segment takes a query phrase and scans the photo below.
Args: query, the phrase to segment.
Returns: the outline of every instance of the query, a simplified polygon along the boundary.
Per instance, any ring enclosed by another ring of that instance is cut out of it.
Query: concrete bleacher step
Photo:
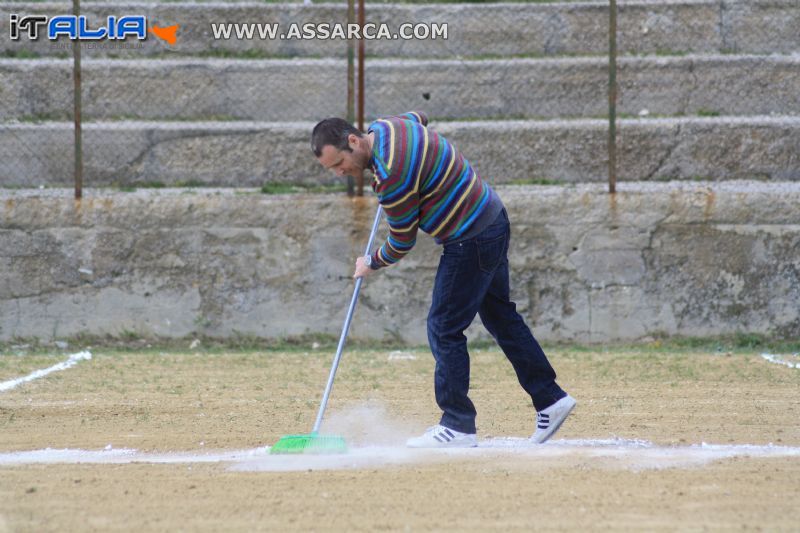
[[[88,123],[84,129],[85,186],[131,185],[149,181],[170,185],[188,183],[227,186],[259,186],[266,182],[317,183],[332,180],[310,153],[309,136],[313,123],[239,122],[173,123],[145,122]],[[621,180],[724,180],[729,179],[800,180],[800,117],[760,117],[712,118],[626,119],[619,121],[619,167]],[[493,183],[549,181],[567,183],[606,180],[607,121],[602,120],[557,120],[549,121],[506,121],[438,122],[431,125],[465,152],[480,174]],[[6,124],[0,137],[0,153],[7,154],[0,172],[0,185],[25,187],[68,185],[72,183],[72,129],[70,123]]]
[[[139,119],[144,120],[248,120],[267,121],[318,120],[327,116],[345,114],[346,76],[336,61],[327,59],[281,60],[94,60],[83,61],[83,120]],[[371,116],[422,108],[434,118],[452,120],[514,118],[602,117],[607,114],[607,61],[602,58],[564,58],[467,61],[439,60],[371,60],[366,69],[366,115]],[[659,116],[708,115],[783,115],[800,111],[800,56],[694,56],[629,58],[620,59],[618,112],[624,115],[649,114]],[[0,104],[0,120],[68,119],[72,111],[71,60],[0,60],[0,85],[9,97]],[[470,82],[453,83],[454,79]]]
[[[206,3],[82,2],[83,12],[96,20],[111,14],[146,14],[151,24],[181,24],[178,44],[172,48],[150,37],[138,50],[84,50],[83,77],[85,180],[90,185],[105,186],[144,183],[257,186],[270,181],[310,183],[329,179],[308,151],[308,135],[316,119],[344,113],[345,89],[344,43],[327,41],[212,40],[210,22],[344,22],[345,8],[340,4]],[[489,4],[370,4],[367,20],[392,23],[448,21],[450,32],[448,41],[372,41],[367,44],[366,109],[368,117],[414,109],[426,110],[435,120],[433,126],[461,147],[484,177],[495,183],[522,181],[582,182],[606,180],[607,80],[607,1]],[[649,116],[619,120],[619,163],[621,180],[711,179],[799,180],[800,172],[800,118],[779,115],[797,115],[800,104],[800,3],[796,0],[621,0],[619,23],[620,61],[618,110],[622,117]],[[69,53],[41,38],[38,43],[2,41],[5,54],[15,58],[0,60],[0,186],[69,185],[72,181],[72,60],[55,58]],[[0,3],[1,8],[12,13],[71,13],[71,3]]]
[[[368,4],[366,21],[396,26],[405,22],[448,23],[448,40],[375,40],[367,42],[367,51],[371,56],[441,58],[528,55],[604,55],[608,47],[608,1],[480,4]],[[618,25],[620,54],[691,53],[788,53],[800,50],[800,3],[795,0],[619,0]],[[345,43],[341,41],[319,40],[212,39],[211,23],[224,22],[278,22],[285,28],[290,22],[341,23],[346,21],[345,2],[319,4],[239,2],[84,2],[81,11],[92,21],[104,21],[108,15],[144,14],[152,25],[181,25],[176,45],[171,47],[150,36],[141,48],[133,50],[103,49],[85,50],[87,56],[115,55],[133,57],[172,54],[204,54],[346,58]],[[3,39],[0,52],[9,55],[26,55],[31,51],[44,56],[65,55],[66,51],[43,38],[36,43]],[[71,14],[71,2],[0,3],[0,11],[27,14]]]

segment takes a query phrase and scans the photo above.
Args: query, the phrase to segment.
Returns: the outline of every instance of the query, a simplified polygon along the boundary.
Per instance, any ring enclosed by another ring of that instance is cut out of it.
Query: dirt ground
[[[695,464],[633,467],[624,456],[600,457],[585,453],[528,456],[500,454],[329,470],[313,468],[286,472],[232,470],[228,462],[153,464],[143,460],[125,464],[0,464],[0,531],[224,531],[527,530],[676,530],[727,529],[800,531],[800,455],[772,457],[744,454]],[[249,450],[270,445],[283,435],[310,431],[332,356],[327,350],[301,352],[188,353],[93,352],[92,360],[0,393],[0,457],[21,451],[68,448],[94,450],[129,448],[151,453]],[[549,352],[561,385],[577,398],[579,406],[555,438],[567,442],[595,439],[638,439],[669,450],[705,444],[800,446],[800,370],[767,362],[756,353],[711,354],[646,348],[605,351],[555,349]],[[347,351],[334,388],[326,426],[344,434],[352,447],[373,444],[402,448],[405,439],[439,420],[432,390],[433,359],[425,350],[394,351]],[[473,350],[471,395],[478,409],[478,438],[525,437],[533,433],[535,414],[503,355],[495,350]],[[65,360],[63,355],[0,355],[0,383]]]

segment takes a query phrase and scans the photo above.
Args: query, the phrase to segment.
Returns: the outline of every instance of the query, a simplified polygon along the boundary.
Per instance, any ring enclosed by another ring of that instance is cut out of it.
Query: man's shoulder
[[[382,117],[374,121],[370,126],[368,131],[374,130],[372,128],[389,128],[403,123],[410,124],[426,128],[428,121],[427,115],[423,112],[419,111],[411,111],[400,115]]]
[[[378,119],[372,123],[367,131],[374,134],[373,152],[383,160],[385,164],[389,164],[392,159],[393,152],[402,149],[402,143],[397,141],[405,128],[402,126],[412,124],[399,117],[387,117]]]
[[[368,132],[377,131],[384,131],[388,129],[395,127],[401,123],[403,119],[396,117],[386,117],[380,118],[372,122],[368,128]]]
[[[371,123],[367,131],[368,134],[374,134],[375,146],[378,149],[379,153],[383,153],[388,147],[388,143],[391,136],[397,125],[393,118],[382,118]]]
[[[424,139],[428,139],[430,135],[423,123],[427,121],[427,116],[420,112],[411,112],[398,116],[383,117],[373,122],[367,132],[374,134],[373,147],[373,165],[376,169],[379,180],[387,179],[394,174],[398,176],[404,175],[407,159],[404,155],[408,149],[417,150],[421,145]]]

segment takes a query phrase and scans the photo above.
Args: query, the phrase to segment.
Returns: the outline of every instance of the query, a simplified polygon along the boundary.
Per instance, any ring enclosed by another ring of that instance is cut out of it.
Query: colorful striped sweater
[[[374,133],[371,163],[375,177],[372,186],[386,214],[390,229],[388,240],[372,256],[373,264],[379,267],[391,265],[403,258],[415,244],[418,228],[429,234],[440,244],[452,242],[471,234],[476,225],[488,225],[486,218],[496,216],[502,208],[502,203],[492,189],[481,178],[459,151],[442,136],[427,128],[427,117],[421,112],[410,112],[400,116],[379,119],[370,125],[367,133]]]

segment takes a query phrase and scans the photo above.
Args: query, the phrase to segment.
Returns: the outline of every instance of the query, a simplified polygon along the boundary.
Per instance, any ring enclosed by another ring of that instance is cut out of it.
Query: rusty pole
[[[74,89],[74,167],[75,189],[75,199],[82,199],[83,173],[82,146],[81,111],[81,50],[80,41],[77,40],[72,43],[74,64],[73,67]],[[73,0],[73,13],[76,18],[80,15],[80,0]]]
[[[358,127],[360,131],[364,132],[364,80],[365,42],[361,33],[358,45]],[[365,22],[365,0],[359,0],[358,24],[362,33]],[[357,187],[357,196],[363,196],[364,183],[363,174],[358,178]]]
[[[616,0],[610,0],[609,33],[609,124],[608,147],[608,169],[609,191],[612,194],[616,192],[617,171],[616,120],[617,86],[616,76],[617,72],[617,11]]]
[[[355,119],[355,72],[354,59],[355,53],[353,40],[348,38],[347,43],[347,122],[354,125]],[[348,0],[348,8],[347,23],[349,28],[351,24],[355,23],[355,0]],[[351,176],[346,176],[348,197],[355,195],[354,184],[354,178]]]

